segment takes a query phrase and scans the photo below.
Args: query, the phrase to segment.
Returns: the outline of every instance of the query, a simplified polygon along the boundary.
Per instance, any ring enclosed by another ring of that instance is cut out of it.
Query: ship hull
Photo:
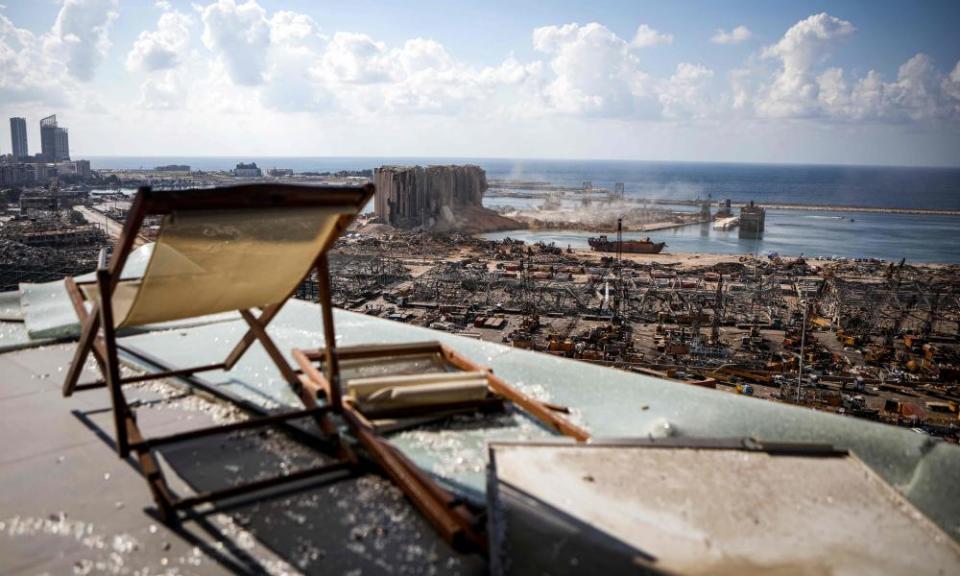
[[[622,242],[622,253],[656,254],[661,252],[666,245],[664,242],[628,241]],[[588,242],[593,251],[614,253],[618,251],[617,241],[605,241],[601,239],[590,238]]]

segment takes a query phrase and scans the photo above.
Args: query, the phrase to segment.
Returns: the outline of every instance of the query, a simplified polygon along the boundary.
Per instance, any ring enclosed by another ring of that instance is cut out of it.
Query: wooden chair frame
[[[199,210],[253,210],[284,207],[350,207],[354,213],[340,216],[311,268],[306,271],[302,280],[315,270],[319,281],[325,338],[327,342],[335,342],[329,284],[327,252],[373,195],[374,187],[370,183],[363,187],[315,187],[273,184],[252,184],[214,189],[170,191],[154,191],[147,187],[140,188],[132,204],[108,265],[103,251],[95,278],[100,296],[88,314],[82,290],[72,278],[66,278],[67,291],[82,326],[80,339],[62,388],[63,396],[70,396],[73,392],[107,387],[111,398],[118,456],[125,459],[133,449],[163,521],[177,521],[177,512],[207,502],[248,494],[283,484],[353,467],[357,462],[355,454],[345,443],[338,441],[337,459],[331,463],[288,474],[182,498],[174,495],[153,452],[156,447],[239,430],[279,425],[294,419],[313,418],[328,438],[337,439],[337,428],[328,418],[336,404],[319,405],[315,394],[302,385],[300,377],[286,361],[265,329],[296,289],[281,302],[263,307],[256,316],[252,310],[238,310],[249,328],[223,362],[121,378],[112,306],[112,296],[141,226],[147,216]],[[241,422],[192,430],[163,437],[145,438],[138,425],[135,412],[129,405],[123,392],[123,385],[165,378],[187,376],[211,370],[230,370],[257,340],[304,405],[303,409],[257,417]],[[99,382],[78,384],[79,377],[89,353],[94,355],[103,377]]]
[[[511,402],[556,432],[582,443],[590,439],[589,433],[558,414],[563,408],[536,400],[513,387],[492,373],[491,369],[473,362],[442,343],[430,342],[388,345],[370,345],[337,348],[333,339],[326,348],[313,350],[294,349],[293,355],[304,375],[304,384],[316,396],[325,395],[334,410],[340,412],[359,442],[380,467],[401,489],[448,543],[458,550],[486,552],[487,544],[484,515],[478,513],[463,500],[447,491],[399,451],[388,443],[368,416],[350,398],[344,398],[340,386],[339,361],[436,354],[451,366],[466,372],[486,371],[489,389],[498,396]],[[430,409],[436,414],[450,414],[467,410],[484,410],[487,406],[482,402],[435,406]],[[412,416],[421,415],[423,411],[414,410],[406,415]],[[318,362],[323,363],[323,373],[317,367]]]

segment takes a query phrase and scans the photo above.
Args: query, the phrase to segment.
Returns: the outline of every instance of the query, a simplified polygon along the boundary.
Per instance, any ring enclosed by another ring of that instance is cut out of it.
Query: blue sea
[[[91,157],[92,168],[150,168],[166,164],[188,164],[195,170],[229,170],[239,162],[254,161],[263,168],[291,168],[297,171],[334,172],[338,170],[361,170],[387,164],[477,164],[486,170],[488,179],[535,181],[578,187],[588,180],[596,187],[613,188],[615,182],[623,182],[627,196],[684,200],[710,197],[716,200],[728,198],[735,202],[754,200],[761,204],[795,203],[892,208],[918,208],[960,210],[960,168],[811,165],[792,165],[582,160],[523,160],[473,158],[235,157]],[[668,242],[667,252],[748,253],[821,256],[960,263],[960,217],[947,216],[784,210],[768,210],[766,230],[761,239],[739,239],[737,231],[721,232],[708,227],[694,226],[648,234],[655,240]],[[585,247],[588,233],[522,231],[489,235],[493,239],[509,235],[520,239],[554,241],[563,246]],[[506,198],[488,198],[488,205],[528,205],[529,201]]]

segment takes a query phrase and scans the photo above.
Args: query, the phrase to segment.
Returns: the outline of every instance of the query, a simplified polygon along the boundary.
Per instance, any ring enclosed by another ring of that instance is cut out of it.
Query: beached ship
[[[666,245],[664,242],[652,242],[649,237],[643,240],[623,240],[619,241],[619,251],[626,253],[632,253],[655,254],[660,253]],[[605,234],[600,236],[588,238],[588,242],[592,250],[600,252],[618,252],[618,241],[614,240],[609,240]]]

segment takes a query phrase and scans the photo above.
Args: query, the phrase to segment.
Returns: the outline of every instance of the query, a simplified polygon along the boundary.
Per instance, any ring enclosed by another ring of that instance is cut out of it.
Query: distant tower
[[[17,117],[10,118],[10,123],[12,146],[12,154],[15,160],[24,159],[29,155],[28,150],[26,124],[25,118]]]
[[[44,161],[51,162],[70,161],[69,151],[68,132],[66,128],[59,127],[57,123],[56,114],[45,118],[40,121],[41,137],[41,151]]]

